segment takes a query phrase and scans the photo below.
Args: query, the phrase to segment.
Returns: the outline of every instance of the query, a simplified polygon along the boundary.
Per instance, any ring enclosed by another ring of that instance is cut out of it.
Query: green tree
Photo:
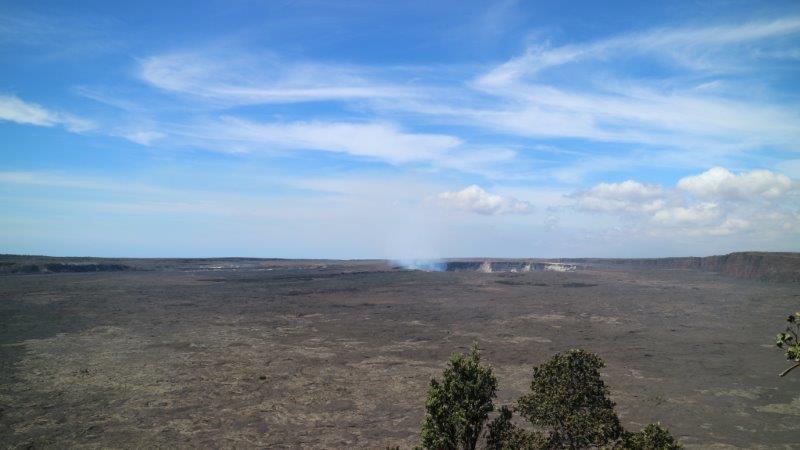
[[[501,406],[498,416],[489,423],[485,441],[487,450],[537,450],[598,448],[624,450],[676,450],[682,448],[666,429],[657,424],[650,424],[637,434],[624,431],[614,410],[614,404],[608,397],[608,391],[599,373],[604,364],[598,356],[582,350],[572,350],[562,354],[557,354],[544,364],[534,368],[530,393],[520,398],[516,408],[534,427],[531,431],[513,424],[512,408]],[[474,450],[488,416],[492,410],[497,384],[491,368],[481,364],[477,347],[473,345],[467,355],[452,354],[441,380],[432,379],[426,403],[427,414],[422,426],[421,439],[424,448],[442,450],[468,449]]]
[[[478,347],[474,344],[467,355],[453,354],[450,358],[441,381],[432,378],[426,401],[426,416],[421,429],[421,442],[424,449],[453,450],[457,449],[474,450],[489,413],[494,410],[493,400],[496,396],[497,382],[491,367],[480,363],[480,357]]]
[[[680,450],[682,447],[669,432],[669,431],[658,424],[649,424],[641,431],[637,433],[625,433],[622,442],[621,448],[625,450]]]
[[[488,424],[487,442],[486,446],[487,450],[503,450],[510,449],[512,441],[516,428],[511,421],[512,413],[508,407],[504,405],[500,409],[498,417]]]
[[[787,360],[795,362],[792,366],[788,368],[779,375],[782,377],[794,369],[800,366],[800,311],[788,316],[787,321],[789,324],[784,332],[778,334],[776,338],[776,343],[778,347],[784,350]]]
[[[512,413],[509,407],[502,406],[498,416],[488,426],[488,432],[486,440],[486,446],[487,450],[531,450],[548,448],[548,443],[546,438],[542,433],[527,431],[515,426],[512,422]]]
[[[548,448],[561,449],[575,449],[605,446],[613,443],[622,436],[622,428],[614,409],[615,404],[608,398],[609,392],[598,371],[605,365],[597,355],[581,350],[571,350],[565,353],[554,355],[549,361],[533,369],[533,379],[531,385],[531,392],[519,399],[517,408],[521,415],[527,419],[538,429],[546,433]]]

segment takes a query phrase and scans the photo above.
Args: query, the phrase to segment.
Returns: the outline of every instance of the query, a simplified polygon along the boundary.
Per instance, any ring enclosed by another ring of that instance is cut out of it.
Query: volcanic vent
[[[563,272],[576,270],[577,265],[557,262],[526,260],[519,260],[466,259],[462,260],[426,261],[417,261],[399,264],[400,267],[413,270],[439,271],[460,272],[477,272],[486,273],[509,272],[515,273],[543,271],[559,271]]]

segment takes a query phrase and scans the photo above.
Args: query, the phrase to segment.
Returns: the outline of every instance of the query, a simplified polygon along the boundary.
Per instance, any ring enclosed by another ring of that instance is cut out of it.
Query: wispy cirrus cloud
[[[83,132],[95,128],[95,124],[90,120],[79,117],[69,114],[48,109],[38,104],[24,101],[17,97],[12,95],[0,95],[0,120],[4,120],[26,125],[31,125],[48,127],[61,126],[72,132]]]
[[[258,122],[230,116],[225,116],[216,121],[181,129],[175,134],[183,134],[180,138],[217,150],[236,152],[267,150],[313,150],[346,154],[350,156],[375,159],[395,164],[416,161],[430,161],[440,159],[444,153],[459,146],[463,141],[455,137],[442,134],[413,133],[404,131],[394,124],[383,122],[341,122],[323,121],[301,122]]]
[[[703,27],[657,28],[577,44],[531,46],[524,54],[480,73],[443,67],[419,71],[393,66],[362,66],[286,58],[270,52],[255,52],[229,46],[159,53],[138,60],[136,76],[161,95],[156,103],[177,97],[212,109],[242,106],[337,101],[359,120],[323,118],[297,122],[285,120],[266,122],[246,116],[229,117],[196,131],[196,120],[171,119],[179,134],[191,134],[191,145],[214,150],[243,151],[261,146],[322,150],[398,163],[424,160],[439,167],[485,174],[488,178],[518,177],[523,171],[513,164],[495,164],[487,168],[460,158],[434,157],[446,148],[470,148],[470,161],[516,159],[525,152],[509,152],[507,145],[475,145],[464,136],[488,131],[500,137],[534,139],[576,139],[641,146],[637,153],[652,152],[658,155],[642,161],[641,156],[599,155],[578,159],[562,158],[562,166],[551,166],[536,175],[567,183],[579,182],[591,173],[657,160],[663,165],[686,168],[725,163],[724,156],[773,145],[790,151],[800,138],[800,110],[772,95],[742,95],[736,84],[748,82],[738,78],[731,89],[727,80],[732,64],[715,65],[714,70],[685,62],[685,58],[728,58],[741,64],[767,51],[785,50],[792,45],[781,38],[794,36],[800,29],[800,17],[787,18]],[[632,58],[669,66],[660,78],[631,76],[623,67]],[[162,129],[145,134],[127,133],[125,138],[146,145],[157,142],[167,145],[188,141]],[[461,130],[444,133],[414,133],[415,126],[432,121],[441,126],[458,125]],[[104,94],[100,100],[146,114],[147,108],[135,105],[136,100],[114,98]],[[342,142],[337,136],[356,128],[364,143]],[[381,147],[375,141],[381,135],[389,140]],[[441,72],[446,72],[447,84],[439,84]],[[453,140],[445,146],[439,138],[445,135]],[[327,144],[314,136],[331,137]],[[212,137],[210,128],[221,133]],[[577,64],[586,70],[570,69]],[[567,77],[557,75],[566,69]]]
[[[467,86],[484,97],[464,95],[457,103],[432,99],[400,101],[393,105],[419,114],[448,118],[452,121],[501,133],[532,138],[573,138],[693,151],[712,148],[722,152],[734,152],[771,145],[793,150],[800,135],[800,112],[792,102],[751,87],[762,79],[764,64],[754,64],[768,49],[779,59],[781,50],[792,50],[793,38],[800,34],[800,17],[789,17],[770,21],[690,28],[659,28],[583,43],[554,47],[543,45],[531,47],[523,54],[497,66],[474,78]],[[644,66],[659,66],[660,76],[632,76],[627,68],[632,59]],[[786,72],[784,68],[777,68],[770,76]]]
[[[800,33],[800,17],[787,17],[768,21],[755,21],[743,23],[689,28],[656,28],[636,33],[626,34],[582,44],[574,44],[557,47],[550,47],[543,45],[529,47],[524,53],[493,69],[476,80],[478,85],[489,87],[507,84],[546,69],[586,60],[609,60],[642,56],[669,58],[676,62],[699,61],[715,56],[720,56],[718,52],[722,50],[730,53],[730,46],[745,43],[762,41],[769,38],[788,36]],[[702,69],[709,68],[703,63]]]
[[[698,94],[686,91],[662,92],[649,87],[632,85],[614,92],[588,92],[568,91],[541,84],[507,86],[496,93],[514,100],[500,109],[465,112],[476,120],[505,131],[525,136],[566,137],[656,145],[680,145],[710,142],[717,146],[721,144],[760,145],[786,145],[800,138],[800,113],[791,107]]]
[[[141,145],[148,146],[161,139],[162,139],[168,136],[166,134],[158,131],[146,130],[139,130],[135,131],[127,131],[122,133],[121,136],[133,142],[137,143]]]
[[[372,99],[412,96],[412,90],[376,78],[375,74],[366,69],[344,65],[287,61],[270,54],[255,55],[247,52],[206,51],[162,54],[146,58],[141,61],[138,74],[142,80],[157,88],[182,95],[211,100],[224,104],[239,105],[270,103],[291,103],[317,101]]]

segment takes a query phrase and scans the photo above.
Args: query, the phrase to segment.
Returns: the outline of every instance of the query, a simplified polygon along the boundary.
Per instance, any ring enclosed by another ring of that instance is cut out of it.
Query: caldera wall
[[[739,252],[729,254],[704,257],[643,258],[639,259],[614,259],[592,258],[564,259],[560,261],[590,264],[597,264],[620,265],[645,268],[666,269],[689,269],[716,272],[727,276],[765,281],[782,282],[800,282],[800,253],[756,252]]]

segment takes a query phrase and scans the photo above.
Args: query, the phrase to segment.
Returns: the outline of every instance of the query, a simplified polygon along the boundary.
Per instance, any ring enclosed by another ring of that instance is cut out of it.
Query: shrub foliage
[[[796,312],[795,314],[789,315],[787,319],[788,325],[784,332],[778,334],[776,338],[776,343],[778,347],[784,350],[787,359],[795,363],[779,375],[782,377],[794,369],[800,366],[800,312]]]
[[[481,364],[477,346],[473,345],[468,354],[452,354],[441,381],[432,378],[426,401],[426,417],[423,423],[421,433],[422,446],[427,449],[446,450],[462,449],[467,450],[474,450],[489,414],[494,409],[493,400],[496,396],[497,382],[490,366]]]
[[[506,406],[502,406],[499,414],[488,426],[488,430],[486,446],[487,450],[516,450],[521,449],[528,450],[549,448],[549,444],[547,439],[542,432],[524,430],[516,426],[512,422],[512,413],[510,408]]]
[[[625,433],[620,447],[623,449],[638,450],[677,450],[682,448],[666,429],[657,424],[649,424],[641,431],[637,433]]]
[[[518,400],[518,411],[536,427],[546,431],[550,448],[584,448],[603,445],[612,442],[621,436],[622,428],[614,409],[614,404],[608,397],[608,390],[598,371],[605,365],[597,355],[580,350],[571,350],[565,353],[554,355],[548,362],[534,369],[530,393]]]
[[[598,356],[583,350],[571,350],[554,356],[550,360],[533,369],[533,378],[529,393],[521,397],[514,408],[503,406],[495,419],[488,423],[484,447],[490,450],[574,449],[593,448],[641,450],[673,450],[682,448],[666,429],[657,424],[650,424],[641,431],[634,433],[623,430],[600,372],[604,364]],[[475,449],[489,414],[494,410],[493,401],[496,395],[497,382],[490,367],[481,364],[478,348],[474,345],[466,355],[452,354],[441,380],[432,379],[426,402],[426,417],[422,425],[421,442],[423,448],[440,450]],[[513,409],[531,425],[524,429],[513,422]]]

